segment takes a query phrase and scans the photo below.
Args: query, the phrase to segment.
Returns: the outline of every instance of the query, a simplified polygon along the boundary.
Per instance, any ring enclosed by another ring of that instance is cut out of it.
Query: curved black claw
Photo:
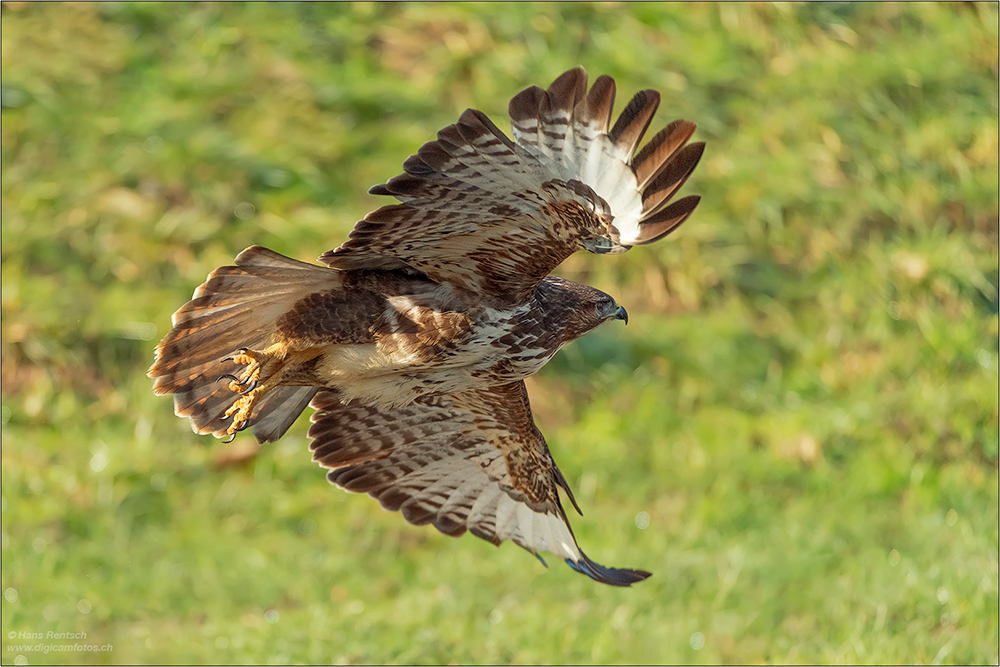
[[[249,387],[242,391],[238,392],[239,395],[244,395],[254,390],[258,386],[258,382],[255,378],[251,383]]]
[[[248,378],[244,380],[241,380],[233,375],[229,374],[223,374],[217,378],[216,383],[225,379],[229,379],[236,383],[239,386],[243,386],[250,383],[250,387],[242,391],[238,392],[241,395],[248,393],[257,387],[258,381],[255,379]]]
[[[249,421],[248,421],[238,428],[233,432],[228,440],[222,441],[226,444],[232,443],[236,436],[236,434],[250,427]]]
[[[241,354],[244,353],[249,352],[249,348],[243,348],[237,349],[237,354]],[[235,360],[235,356],[231,356],[223,359],[220,363],[223,363]]]

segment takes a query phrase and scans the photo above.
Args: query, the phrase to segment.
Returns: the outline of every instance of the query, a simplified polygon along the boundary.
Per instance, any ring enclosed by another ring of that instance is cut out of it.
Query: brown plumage
[[[190,418],[196,432],[226,437],[249,427],[260,442],[277,440],[310,402],[316,411],[310,431],[315,461],[330,469],[329,480],[350,491],[367,492],[414,524],[431,523],[450,536],[467,531],[498,544],[507,538],[536,554],[543,549],[563,557],[573,568],[607,584],[628,585],[649,575],[642,571],[604,567],[587,558],[576,544],[560,502],[558,487],[573,498],[531,416],[523,380],[538,371],[561,347],[607,320],[628,317],[610,296],[589,287],[547,275],[577,249],[613,254],[662,238],[687,218],[698,203],[698,196],[669,202],[699,161],[704,144],[685,145],[696,126],[675,120],[635,153],[660,101],[655,91],[640,91],[610,128],[615,82],[602,75],[587,92],[585,71],[578,67],[560,76],[546,91],[532,86],[515,97],[509,106],[515,138],[510,139],[479,111],[469,110],[403,164],[406,173],[370,190],[374,194],[393,195],[400,203],[379,208],[357,224],[346,243],[320,257],[325,267],[293,260],[261,247],[247,248],[232,266],[218,268],[173,317],[173,329],[160,344],[150,373],[157,394],[174,393],[176,414]]]

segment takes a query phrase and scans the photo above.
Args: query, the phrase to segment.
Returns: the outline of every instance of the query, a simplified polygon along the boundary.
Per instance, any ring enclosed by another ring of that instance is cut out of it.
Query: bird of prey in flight
[[[586,71],[580,66],[559,76],[546,90],[530,86],[511,100],[512,139],[480,112],[471,108],[403,163],[404,173],[369,191],[397,199],[359,220],[345,244],[320,256],[321,265],[295,260],[256,245],[241,252],[233,265],[217,268],[172,317],[173,328],[158,346],[150,374],[156,394],[174,394],[176,415],[189,418],[196,433],[227,437],[249,428],[260,443],[278,440],[308,404],[315,410],[309,432],[314,462],[328,469],[328,481],[352,492],[365,492],[415,525],[430,524],[453,537],[468,531],[497,545],[507,538],[536,555],[543,550],[556,554],[576,570],[608,585],[627,586],[650,576],[646,571],[601,566],[579,549],[560,499],[560,490],[580,510],[532,417],[524,380],[538,371],[561,347],[609,320],[627,320],[627,313],[609,294],[548,274],[576,250],[612,255],[662,239],[690,216],[700,197],[673,198],[699,161],[705,144],[688,142],[696,126],[685,119],[672,122],[636,151],[660,103],[658,92],[639,91],[612,125],[615,82],[601,75],[588,90]]]

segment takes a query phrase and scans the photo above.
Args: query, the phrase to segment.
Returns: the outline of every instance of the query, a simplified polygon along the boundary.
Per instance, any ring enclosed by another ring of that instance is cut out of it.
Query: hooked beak
[[[628,314],[625,308],[621,306],[619,306],[614,316],[614,320],[615,319],[623,320],[627,326],[628,320]]]

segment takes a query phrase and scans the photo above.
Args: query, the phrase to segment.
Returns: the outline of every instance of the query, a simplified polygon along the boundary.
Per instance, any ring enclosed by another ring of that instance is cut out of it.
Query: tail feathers
[[[157,347],[155,361],[147,374],[154,379],[154,392],[159,395],[175,394],[175,414],[190,418],[194,431],[224,437],[229,424],[221,418],[237,396],[219,378],[226,374],[238,375],[243,369],[231,361],[222,361],[240,348],[263,349],[273,344],[280,319],[301,299],[317,291],[335,289],[340,286],[339,272],[289,258],[256,245],[244,251],[236,258],[235,266],[217,268],[195,292],[193,298],[172,316],[173,328]],[[262,442],[274,440],[281,436],[308,403],[316,389],[309,387],[279,387],[263,397],[251,419],[255,436]]]
[[[282,436],[308,405],[319,390],[317,387],[279,387],[265,395],[251,419],[251,431],[259,442],[274,442]]]
[[[207,377],[203,384],[192,385],[191,390],[175,394],[175,415],[189,418],[195,432],[202,435],[211,434],[218,438],[225,438],[231,421],[221,418],[237,396],[221,383],[209,382],[213,378]],[[310,402],[319,388],[282,386],[269,391],[256,405],[250,419],[251,432],[259,443],[276,441],[282,436]]]

